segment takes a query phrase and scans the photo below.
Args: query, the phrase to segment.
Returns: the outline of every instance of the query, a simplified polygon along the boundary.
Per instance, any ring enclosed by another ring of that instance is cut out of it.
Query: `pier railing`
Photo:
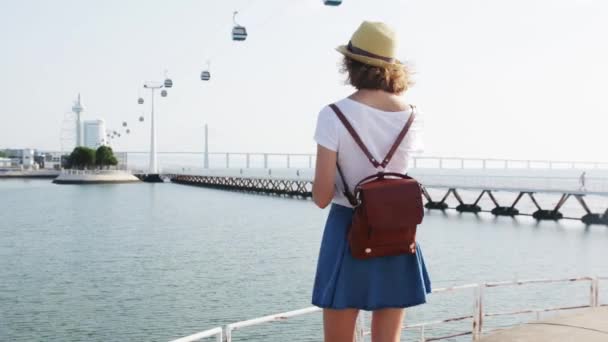
[[[552,169],[559,170],[570,169],[593,170],[608,170],[608,162],[582,161],[566,161],[526,159],[476,158],[451,157],[438,156],[415,156],[410,158],[409,166],[415,168],[454,169]],[[313,168],[316,161],[316,154],[304,153],[274,153],[252,152],[211,152],[207,154],[208,168]],[[159,152],[158,154],[162,165],[172,167],[204,167],[205,154],[201,152]],[[143,168],[148,163],[148,152],[127,152],[130,168]],[[138,156],[142,164],[135,166],[130,164],[137,163]]]
[[[477,341],[482,337],[485,318],[526,314],[535,314],[538,320],[543,312],[553,312],[588,308],[608,305],[600,302],[599,291],[600,281],[608,280],[608,277],[591,277],[587,276],[582,277],[555,279],[538,279],[507,281],[469,284],[451,287],[433,289],[431,293],[450,293],[465,290],[474,290],[473,303],[474,301],[473,311],[470,315],[458,316],[431,321],[409,324],[402,326],[402,330],[418,330],[420,341],[426,342],[444,340],[462,336],[471,335],[472,341]],[[529,308],[512,311],[498,312],[485,312],[484,305],[486,296],[485,289],[499,287],[520,286],[532,284],[561,283],[571,283],[574,282],[589,282],[589,303],[584,305],[552,307],[539,309],[535,308]],[[306,308],[247,320],[229,324],[224,327],[218,327],[171,341],[174,342],[193,342],[212,337],[218,342],[232,342],[233,331],[248,327],[272,322],[281,321],[294,317],[320,312],[322,309],[315,307]],[[431,327],[448,323],[467,320],[471,321],[471,329],[447,335],[427,337],[427,330]],[[355,336],[357,342],[363,342],[366,336],[370,335],[365,312],[361,311],[357,320]]]
[[[63,169],[62,168],[61,173],[69,175],[109,175],[120,174],[131,173],[131,171],[127,170],[122,170],[112,169],[108,170],[104,169],[94,169],[90,170],[88,169],[84,170],[74,169]]]
[[[519,159],[478,158],[445,157],[423,156],[411,158],[413,168],[436,168],[443,169],[448,168],[452,169],[456,168],[463,169],[608,169],[608,162],[574,161],[531,160]]]

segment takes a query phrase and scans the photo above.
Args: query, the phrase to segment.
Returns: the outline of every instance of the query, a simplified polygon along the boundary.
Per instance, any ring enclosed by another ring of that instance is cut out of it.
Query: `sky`
[[[414,71],[415,86],[405,94],[406,100],[424,111],[426,156],[593,161],[608,161],[606,152],[608,123],[605,91],[608,78],[608,2],[595,0],[344,0],[340,7],[324,7],[321,0],[179,0],[175,1],[145,0],[40,0],[0,1],[0,72],[0,147],[60,150],[63,122],[79,92],[85,109],[83,119],[104,119],[108,128],[120,131],[125,120],[132,132],[113,142],[115,151],[145,151],[149,149],[150,94],[141,87],[145,81],[163,81],[166,72],[175,84],[166,98],[157,97],[158,151],[203,151],[203,124],[209,124],[209,147],[211,152],[243,152],[310,153],[316,151],[312,137],[318,112],[323,106],[350,94],[354,89],[344,84],[344,76],[337,71],[340,58],[334,47],[347,42],[362,20],[384,21],[395,28],[400,38],[400,56]],[[246,42],[231,42],[232,11],[239,10],[238,22],[248,28],[249,36]],[[211,82],[200,81],[200,72],[206,68],[210,60]],[[139,95],[147,101],[143,106],[136,103]]]

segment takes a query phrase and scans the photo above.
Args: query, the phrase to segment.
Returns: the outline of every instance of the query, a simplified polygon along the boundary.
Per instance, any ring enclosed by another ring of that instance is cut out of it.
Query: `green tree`
[[[95,164],[95,150],[85,147],[79,146],[74,149],[70,155],[68,159],[68,168],[74,168],[83,169],[93,167]]]
[[[114,166],[118,164],[118,162],[115,156],[111,147],[107,146],[100,146],[95,153],[95,164],[101,168],[108,166]]]
[[[7,158],[8,156],[8,154],[4,151],[0,151],[0,158]]]

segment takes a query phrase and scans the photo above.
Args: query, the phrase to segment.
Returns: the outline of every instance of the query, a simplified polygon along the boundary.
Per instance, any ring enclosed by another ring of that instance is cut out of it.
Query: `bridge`
[[[519,160],[445,157],[425,157],[411,158],[409,174],[419,180],[423,187],[425,207],[432,210],[454,209],[463,213],[489,212],[497,216],[529,215],[538,220],[580,219],[587,224],[608,224],[608,163],[570,161]],[[205,158],[208,168],[180,166],[179,162],[167,160],[167,165],[154,181],[167,179],[174,183],[220,189],[291,197],[305,199],[312,197],[315,155],[310,154],[230,153],[211,153]],[[564,214],[563,209],[568,200],[576,202],[582,212],[578,217]],[[176,153],[165,153],[168,157],[193,156],[202,158],[203,153]],[[534,208],[531,213],[520,208],[523,198],[530,200]],[[538,197],[548,197],[552,204],[542,204]],[[140,170],[139,176],[145,180],[148,175]],[[456,206],[450,206],[448,201],[456,201]],[[590,206],[589,199],[595,204]]]

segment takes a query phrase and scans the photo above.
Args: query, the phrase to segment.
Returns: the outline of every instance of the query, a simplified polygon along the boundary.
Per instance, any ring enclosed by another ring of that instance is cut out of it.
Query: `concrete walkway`
[[[582,310],[575,314],[565,314],[560,316],[545,320],[529,322],[512,328],[496,332],[482,338],[479,342],[542,342],[546,341],[551,342],[608,342],[608,307],[586,309]]]
[[[118,170],[66,170],[53,180],[53,183],[60,184],[89,184],[112,183],[126,183],[139,182],[139,179],[129,172]]]

